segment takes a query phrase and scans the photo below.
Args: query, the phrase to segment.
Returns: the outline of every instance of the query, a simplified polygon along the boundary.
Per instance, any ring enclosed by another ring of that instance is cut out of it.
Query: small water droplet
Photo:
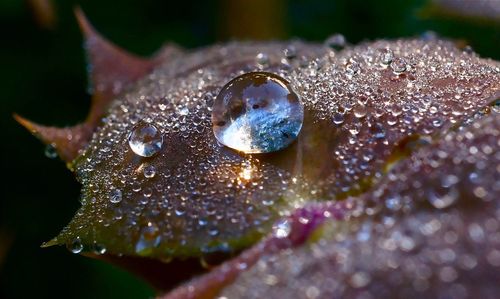
[[[92,249],[95,254],[101,255],[105,253],[106,253],[107,248],[106,250],[106,248],[103,244],[95,243],[93,245],[93,249]]]
[[[158,226],[152,222],[148,222],[146,226],[141,229],[140,235],[138,240],[135,246],[135,250],[137,254],[144,256],[151,254],[152,250],[159,245],[161,240]]]
[[[146,188],[144,188],[143,193],[144,197],[147,198],[151,197],[153,193],[153,189],[148,187]]]
[[[149,165],[145,167],[144,166],[143,173],[146,178],[153,178],[155,176],[156,172],[156,170],[154,166],[153,165]]]
[[[295,58],[297,55],[297,51],[295,47],[296,46],[291,45],[284,49],[284,54],[286,58],[290,60]]]
[[[400,74],[406,71],[407,69],[407,64],[406,60],[400,57],[396,57],[390,64],[390,66],[394,73],[396,74]]]
[[[72,253],[77,254],[83,251],[83,245],[81,239],[78,237],[74,239],[71,242],[67,243],[67,247]]]
[[[277,151],[287,147],[296,139],[302,127],[304,112],[298,97],[292,89],[287,81],[275,74],[263,72],[255,72],[245,74],[235,78],[225,85],[217,97],[213,107],[212,117],[213,129],[215,136],[220,143],[236,150],[248,153],[265,153]]]
[[[179,115],[184,116],[188,115],[189,113],[189,109],[187,107],[183,107],[177,110],[177,111]]]
[[[118,203],[121,202],[122,198],[122,191],[119,189],[113,189],[109,192],[109,196],[110,202],[114,203]]]
[[[161,104],[158,104],[158,108],[162,111],[165,111],[167,107],[167,105],[163,103],[159,103]]]
[[[354,107],[353,112],[356,118],[361,118],[365,117],[367,113],[367,109],[365,105],[358,105]]]
[[[441,209],[448,207],[454,203],[457,199],[459,195],[458,191],[455,186],[446,187],[440,186],[436,186],[435,188],[431,188],[428,192],[428,199],[431,204],[436,208]]]
[[[333,119],[334,124],[339,125],[343,123],[344,121],[344,115],[340,113],[335,113],[333,116],[332,121]]]
[[[499,113],[500,115],[500,99],[498,99],[494,101],[491,105],[491,110],[495,113]]]
[[[346,40],[343,34],[334,34],[326,39],[324,43],[325,43],[325,45],[332,49],[336,50],[340,50],[344,48],[346,45]]]
[[[259,65],[264,66],[265,66],[269,65],[270,61],[270,59],[268,55],[264,53],[258,53],[256,56],[256,60]]]
[[[58,155],[57,152],[55,145],[51,144],[48,144],[45,148],[44,153],[47,158],[53,159],[57,158]]]
[[[443,124],[443,120],[439,119],[436,119],[432,120],[432,125],[437,128],[441,127]]]
[[[384,139],[386,135],[384,127],[381,124],[377,123],[370,128],[370,131],[376,139]]]
[[[402,204],[400,196],[396,195],[391,195],[386,198],[385,203],[386,207],[391,210],[395,211],[399,210],[402,206]]]
[[[150,157],[159,152],[162,146],[163,142],[163,137],[159,131],[154,125],[146,123],[140,123],[134,127],[128,138],[128,143],[133,152],[138,155],[144,157]]]
[[[289,220],[287,219],[281,219],[274,224],[272,228],[273,234],[273,236],[279,239],[287,238],[291,232],[291,224]]]
[[[379,56],[379,57],[381,64],[386,65],[386,66],[390,64],[393,61],[394,57],[393,51],[390,49],[383,49]]]
[[[355,60],[352,59],[347,63],[346,68],[346,73],[349,78],[351,78],[355,76],[360,73],[361,69],[359,63]]]
[[[182,206],[179,206],[179,207],[175,209],[175,213],[177,216],[181,216],[185,214],[186,212],[186,208]]]
[[[474,51],[472,47],[473,46],[467,45],[463,48],[463,52],[470,55],[470,54],[474,54]]]

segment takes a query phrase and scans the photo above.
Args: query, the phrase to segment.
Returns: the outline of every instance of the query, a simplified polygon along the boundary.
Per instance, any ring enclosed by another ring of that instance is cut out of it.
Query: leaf
[[[496,99],[500,90],[500,73],[499,64],[456,48],[451,42],[436,40],[402,39],[393,41],[384,40],[363,44],[336,52],[324,46],[299,42],[287,43],[234,43],[213,46],[165,60],[152,72],[116,95],[84,151],[71,165],[82,185],[82,206],[68,225],[58,236],[43,246],[67,245],[73,252],[106,256],[144,257],[164,261],[200,258],[203,264],[211,264],[210,257],[216,254],[235,254],[247,248],[269,233],[275,221],[300,212],[295,210],[310,202],[327,202],[333,206],[342,205],[342,199],[363,194],[378,184],[399,161],[467,119]],[[213,134],[210,118],[213,99],[224,85],[237,75],[257,70],[276,73],[288,80],[302,100],[306,114],[302,131],[295,145],[277,153],[250,156],[230,150],[217,142]],[[130,147],[129,139],[133,131],[147,126],[156,133],[157,153],[139,155]],[[301,243],[316,226],[309,224],[293,243]],[[285,57],[282,50],[293,45],[298,55]],[[255,58],[259,53],[265,53],[270,61]],[[130,82],[141,76],[125,77]]]

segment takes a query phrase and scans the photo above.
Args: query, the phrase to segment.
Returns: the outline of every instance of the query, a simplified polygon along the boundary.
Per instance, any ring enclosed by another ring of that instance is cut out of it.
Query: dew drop
[[[491,105],[491,110],[495,113],[500,113],[500,99],[498,99],[494,101]]]
[[[407,65],[406,61],[402,58],[398,57],[399,58],[395,58],[390,64],[391,69],[392,69],[395,74],[400,74],[406,71],[407,67]]]
[[[395,211],[399,210],[402,206],[401,198],[397,195],[393,195],[391,196],[390,196],[386,199],[385,204],[387,208],[393,211]]]
[[[340,113],[336,113],[334,114],[332,119],[334,124],[339,125],[343,123],[344,121],[344,115]]]
[[[133,152],[138,155],[144,157],[150,157],[159,152],[162,146],[163,142],[163,137],[159,131],[154,125],[146,123],[140,123],[134,127],[128,138],[128,143]]]
[[[161,240],[158,226],[152,222],[148,222],[146,226],[141,229],[140,235],[138,240],[135,246],[135,250],[137,254],[144,256],[151,254],[152,250],[159,245]]]
[[[258,53],[256,56],[256,60],[258,64],[262,66],[266,66],[269,65],[270,61],[269,56],[267,54],[263,53]]]
[[[367,112],[367,109],[365,105],[358,105],[353,109],[354,115],[354,116],[358,118],[362,118],[366,116]]]
[[[161,111],[165,111],[167,107],[167,105],[163,103],[160,103],[158,106],[158,107]]]
[[[122,198],[122,191],[119,189],[113,189],[109,192],[109,196],[110,202],[114,203],[118,203],[121,202]]]
[[[144,197],[147,198],[151,197],[153,193],[153,190],[152,189],[148,187],[149,188],[144,188],[143,193]]]
[[[146,178],[153,178],[155,176],[156,172],[156,170],[154,166],[153,165],[149,165],[145,167],[144,166],[143,173]]]
[[[290,221],[286,219],[283,219],[278,221],[272,226],[273,236],[279,239],[287,238],[289,235],[291,231],[291,225]]]
[[[106,248],[103,244],[95,243],[94,242],[92,250],[96,254],[101,255],[105,253],[106,253],[107,249]]]
[[[345,70],[348,77],[351,78],[360,73],[361,69],[359,63],[355,60],[351,59],[347,65],[346,64]]]
[[[74,239],[71,242],[67,243],[67,247],[72,253],[77,254],[83,251],[83,245],[80,238],[78,237]]]
[[[175,209],[175,215],[180,216],[184,215],[186,211],[186,208],[182,206],[181,206]]]
[[[324,43],[325,43],[325,45],[332,49],[336,50],[340,50],[344,48],[346,45],[346,40],[343,34],[334,34],[326,39]]]
[[[286,58],[290,60],[295,58],[297,55],[297,51],[295,47],[296,46],[291,45],[284,49],[284,54]]]
[[[455,186],[448,187],[439,186],[430,189],[428,193],[428,199],[431,204],[436,208],[441,209],[448,207],[454,203],[457,199],[459,195],[458,191]]]
[[[387,123],[390,127],[391,126],[395,125],[398,121],[397,117],[393,116],[394,115],[389,115],[387,118]]]
[[[237,77],[224,86],[214,102],[212,114],[213,131],[218,141],[224,145],[239,151],[247,153],[265,153],[277,151],[285,148],[295,140],[301,130],[304,114],[303,107],[299,99],[286,80],[272,73],[260,72],[252,72]]]
[[[57,152],[55,145],[51,144],[48,144],[45,148],[44,153],[47,158],[53,159],[57,158],[58,155]]]
[[[393,51],[390,49],[384,49],[380,54],[379,58],[382,65],[388,65],[393,61],[394,57]]]

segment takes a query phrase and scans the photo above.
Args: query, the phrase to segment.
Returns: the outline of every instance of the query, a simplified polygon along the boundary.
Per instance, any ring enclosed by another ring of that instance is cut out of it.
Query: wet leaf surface
[[[457,48],[450,42],[438,40],[403,39],[394,41],[376,41],[338,51],[321,45],[304,44],[300,42],[256,44],[252,43],[235,43],[210,47],[164,60],[156,69],[114,100],[106,116],[81,155],[71,165],[82,185],[82,206],[68,226],[55,238],[44,245],[66,244],[72,252],[153,258],[164,262],[181,258],[201,258],[202,264],[215,253],[233,254],[247,248],[272,231],[272,226],[278,219],[294,215],[294,210],[309,202],[336,202],[352,196],[369,196],[363,194],[389,177],[387,173],[400,159],[413,160],[411,153],[434,142],[495,101],[500,90],[500,69],[498,63]],[[215,97],[225,84],[237,76],[251,71],[264,71],[276,74],[288,81],[303,103],[305,115],[301,133],[291,146],[276,153],[248,155],[231,150],[218,143],[212,132],[211,109]],[[426,196],[413,193],[406,199],[386,201],[384,209],[403,209],[407,203],[412,208],[413,196]],[[429,172],[420,186],[430,186],[442,174]],[[430,204],[440,209],[451,204],[437,200]],[[457,198],[466,195],[457,190]],[[498,196],[498,188],[490,192]],[[291,46],[296,53],[290,56]],[[383,206],[377,201],[374,208]]]
[[[499,151],[500,117],[497,105],[491,113],[448,133],[428,146],[422,148],[393,168],[373,189],[362,196],[335,203],[308,204],[288,218],[289,234],[281,235],[275,229],[271,236],[233,260],[169,294],[164,298],[211,298],[217,295],[226,298],[288,298],[376,297],[401,298],[442,297],[465,298],[479,296],[483,298],[495,298],[498,291],[500,256],[499,214],[498,195],[500,191]]]

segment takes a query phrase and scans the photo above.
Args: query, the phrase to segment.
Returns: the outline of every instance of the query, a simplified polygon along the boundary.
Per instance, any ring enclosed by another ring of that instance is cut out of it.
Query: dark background
[[[164,0],[120,1],[85,0],[79,1],[53,1],[57,21],[37,23],[28,2],[17,0],[0,0],[0,116],[1,126],[0,245],[0,298],[56,298],[146,298],[154,295],[146,284],[127,273],[107,264],[69,253],[65,248],[40,249],[39,244],[55,236],[70,219],[78,207],[79,186],[61,161],[45,158],[43,145],[12,120],[13,111],[42,124],[64,126],[74,124],[84,119],[88,109],[90,96],[86,92],[86,76],[82,40],[72,13],[74,5],[79,4],[101,33],[119,45],[141,55],[150,55],[166,41],[173,41],[188,49],[234,38],[283,38],[300,37],[307,40],[320,41],[336,32],[342,32],[350,43],[376,38],[420,35],[430,29],[440,35],[463,40],[482,56],[500,59],[500,27],[498,22],[458,17],[432,6],[425,0],[386,1],[346,0],[279,1],[243,0],[201,1],[195,4],[188,1],[169,2]]]

